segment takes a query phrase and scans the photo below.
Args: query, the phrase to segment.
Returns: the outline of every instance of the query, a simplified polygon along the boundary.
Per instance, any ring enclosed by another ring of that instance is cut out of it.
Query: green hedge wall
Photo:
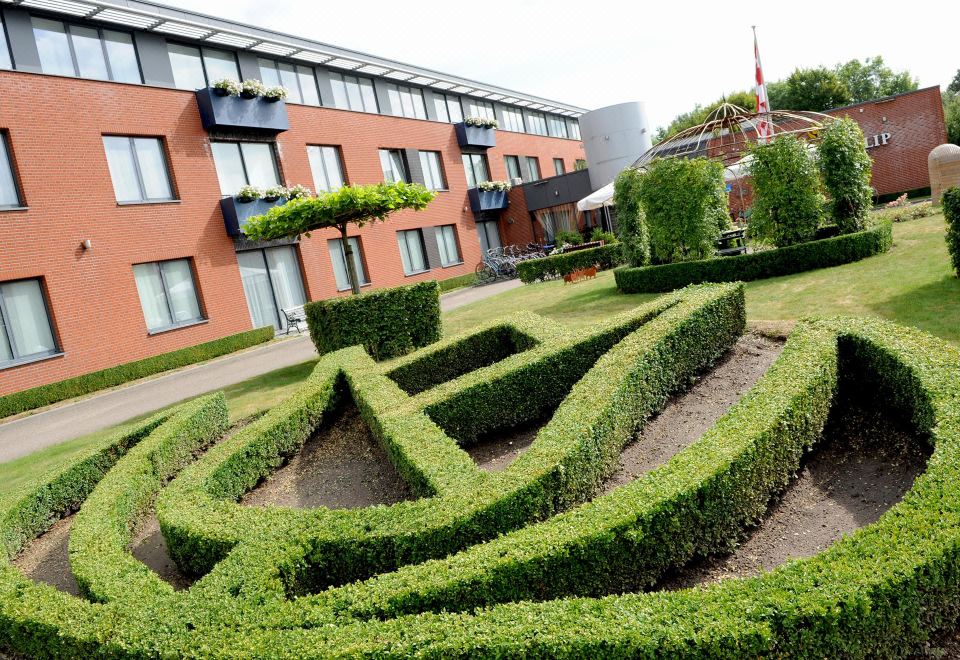
[[[272,326],[256,329],[152,357],[0,397],[0,418],[31,410],[61,401],[119,385],[144,377],[204,361],[272,340],[274,336],[274,330]]]
[[[477,280],[475,273],[469,273],[467,274],[440,280],[438,280],[439,290],[441,294],[461,288],[473,285]]]
[[[709,282],[750,281],[839,265],[856,261],[885,252],[892,246],[892,223],[885,221],[872,228],[859,232],[755,253],[697,261],[636,268],[621,268],[614,271],[617,286],[623,293],[644,293],[670,291],[691,284]]]
[[[525,283],[531,283],[535,281],[561,277],[574,271],[591,267],[595,265],[601,270],[606,270],[626,262],[621,242],[594,248],[519,262],[517,268],[519,278]]]
[[[955,272],[960,278],[960,188],[952,187],[944,192],[942,198],[942,206],[947,226],[946,239],[948,249]]]
[[[354,345],[361,345],[378,361],[402,355],[435,342],[440,338],[442,330],[440,318],[439,285],[435,280],[411,285],[379,290],[357,296],[334,298],[308,303],[305,307],[311,337],[319,353],[323,354]]]

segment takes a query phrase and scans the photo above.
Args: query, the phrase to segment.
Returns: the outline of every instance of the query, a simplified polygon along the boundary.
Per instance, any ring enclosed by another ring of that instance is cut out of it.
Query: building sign
[[[880,146],[887,145],[891,138],[891,133],[884,133],[866,137],[865,142],[866,149],[871,149]]]

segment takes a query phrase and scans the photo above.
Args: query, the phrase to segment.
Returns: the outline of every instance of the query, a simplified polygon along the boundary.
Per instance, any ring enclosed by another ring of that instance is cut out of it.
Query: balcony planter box
[[[220,203],[227,233],[231,237],[243,236],[243,229],[248,219],[266,213],[270,208],[284,204],[287,200],[283,198],[270,202],[262,199],[249,202],[240,202],[234,197],[221,198]]]
[[[507,209],[508,205],[508,195],[507,191],[483,191],[476,188],[472,188],[468,190],[468,194],[472,211],[476,212]]]
[[[496,146],[496,129],[492,128],[474,126],[470,126],[464,123],[458,123],[454,126],[460,147],[492,148]]]
[[[262,97],[247,99],[241,97],[219,94],[211,88],[197,90],[196,96],[202,123],[206,131],[234,131],[239,129],[267,134],[274,134],[289,130],[289,122],[286,104],[282,100],[270,102]]]

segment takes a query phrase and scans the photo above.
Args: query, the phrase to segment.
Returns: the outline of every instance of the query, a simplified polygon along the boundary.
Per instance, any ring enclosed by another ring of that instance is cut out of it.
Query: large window
[[[311,67],[281,62],[266,58],[258,58],[261,81],[268,87],[277,86],[283,86],[288,90],[289,94],[288,100],[295,103],[303,103],[313,105],[320,105],[320,99],[314,71]]]
[[[206,87],[221,79],[230,79],[239,81],[240,75],[235,54],[231,51],[209,48],[200,48],[173,43],[168,43],[168,52],[174,75],[175,86],[181,89],[195,90]]]
[[[307,150],[316,191],[328,192],[339,189],[345,185],[341,161],[338,148],[334,146],[324,146],[308,145]]]
[[[496,221],[491,220],[489,221],[479,221],[476,223],[481,249],[482,255],[487,255],[490,250],[494,250],[501,247],[498,225]]]
[[[457,264],[462,262],[457,241],[455,225],[444,225],[435,228],[435,234],[437,241],[440,258],[441,266],[445,267]]]
[[[334,272],[338,291],[348,290],[352,288],[345,254],[340,239],[329,239],[328,248]],[[361,287],[370,283],[365,267],[359,237],[349,237],[348,241],[352,249],[352,258]]]
[[[418,229],[402,231],[397,231],[397,237],[403,268],[405,275],[411,275],[429,270],[427,263],[425,248],[422,231]]]
[[[426,112],[425,105],[421,89],[391,83],[386,85],[392,114],[396,116],[400,116],[408,118],[426,119]]]
[[[525,181],[536,181],[542,178],[538,158],[528,156],[524,158],[526,173]]]
[[[104,136],[103,140],[117,201],[122,203],[127,202],[164,201],[174,199],[168,171],[166,158],[161,140],[154,138],[148,138],[117,136]]]
[[[56,354],[59,350],[53,334],[42,286],[38,278],[0,283],[0,369],[21,362]]]
[[[442,166],[441,153],[432,151],[420,151],[419,155],[421,167],[423,174],[425,187],[429,190],[435,191],[440,190],[446,190],[446,184]]]
[[[12,61],[6,34],[5,27],[1,16],[0,19],[0,68],[12,68]]]
[[[564,118],[552,115],[547,115],[547,123],[549,135],[553,137],[568,138],[566,122]]]
[[[506,170],[507,170],[508,179],[512,184],[515,179],[524,179],[521,170],[519,157],[515,155],[506,155],[504,158]]]
[[[561,175],[565,174],[565,166],[564,162],[562,158],[554,158],[553,163],[555,175]]]
[[[335,107],[339,109],[378,113],[378,107],[372,79],[331,72],[329,76],[333,94]]]
[[[525,132],[522,112],[517,108],[503,107],[503,116],[504,120],[502,128],[509,131],[520,132]]]
[[[434,99],[438,120],[445,122],[458,123],[463,121],[463,115],[461,103],[459,97],[436,92],[434,92]]]
[[[489,171],[485,154],[463,154],[462,157],[464,167],[469,188],[475,188],[478,184],[489,180]]]
[[[0,131],[0,209],[18,208],[22,206],[22,201],[13,168],[12,160],[6,134]]]
[[[466,98],[466,116],[471,117],[480,117],[491,120],[495,119],[494,109],[492,103],[486,101],[482,101],[470,98]]]
[[[142,82],[137,56],[132,37],[129,33],[65,24],[59,21],[32,17],[32,26],[43,73],[134,83]]]
[[[204,319],[199,304],[191,263],[189,259],[176,260],[138,264],[133,266],[135,278],[148,331],[152,333],[199,322]]]
[[[384,179],[388,183],[394,183],[402,181],[406,182],[410,182],[409,176],[404,153],[398,149],[380,149],[379,153]]]
[[[567,119],[568,130],[568,134],[571,139],[581,140],[581,136],[579,122],[574,119]]]
[[[237,257],[246,298],[254,327],[260,327],[272,325],[278,330],[286,329],[287,323],[283,311],[303,305],[306,301],[299,260],[295,247],[291,246],[279,247],[238,252]]]
[[[226,196],[235,195],[243,186],[248,185],[264,188],[281,185],[273,147],[268,143],[236,142],[212,142],[212,148],[222,195]]]
[[[530,111],[528,115],[527,122],[527,131],[532,134],[544,136],[548,135],[545,115],[543,113]]]

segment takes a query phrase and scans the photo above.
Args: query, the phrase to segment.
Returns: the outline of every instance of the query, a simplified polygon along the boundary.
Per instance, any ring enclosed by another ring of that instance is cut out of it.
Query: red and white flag
[[[761,115],[757,124],[758,138],[758,142],[765,143],[773,136],[773,126],[768,120],[766,113],[770,113],[770,108],[765,85],[756,35],[755,26],[754,27],[755,72],[756,84],[755,90],[756,100],[756,112]]]

